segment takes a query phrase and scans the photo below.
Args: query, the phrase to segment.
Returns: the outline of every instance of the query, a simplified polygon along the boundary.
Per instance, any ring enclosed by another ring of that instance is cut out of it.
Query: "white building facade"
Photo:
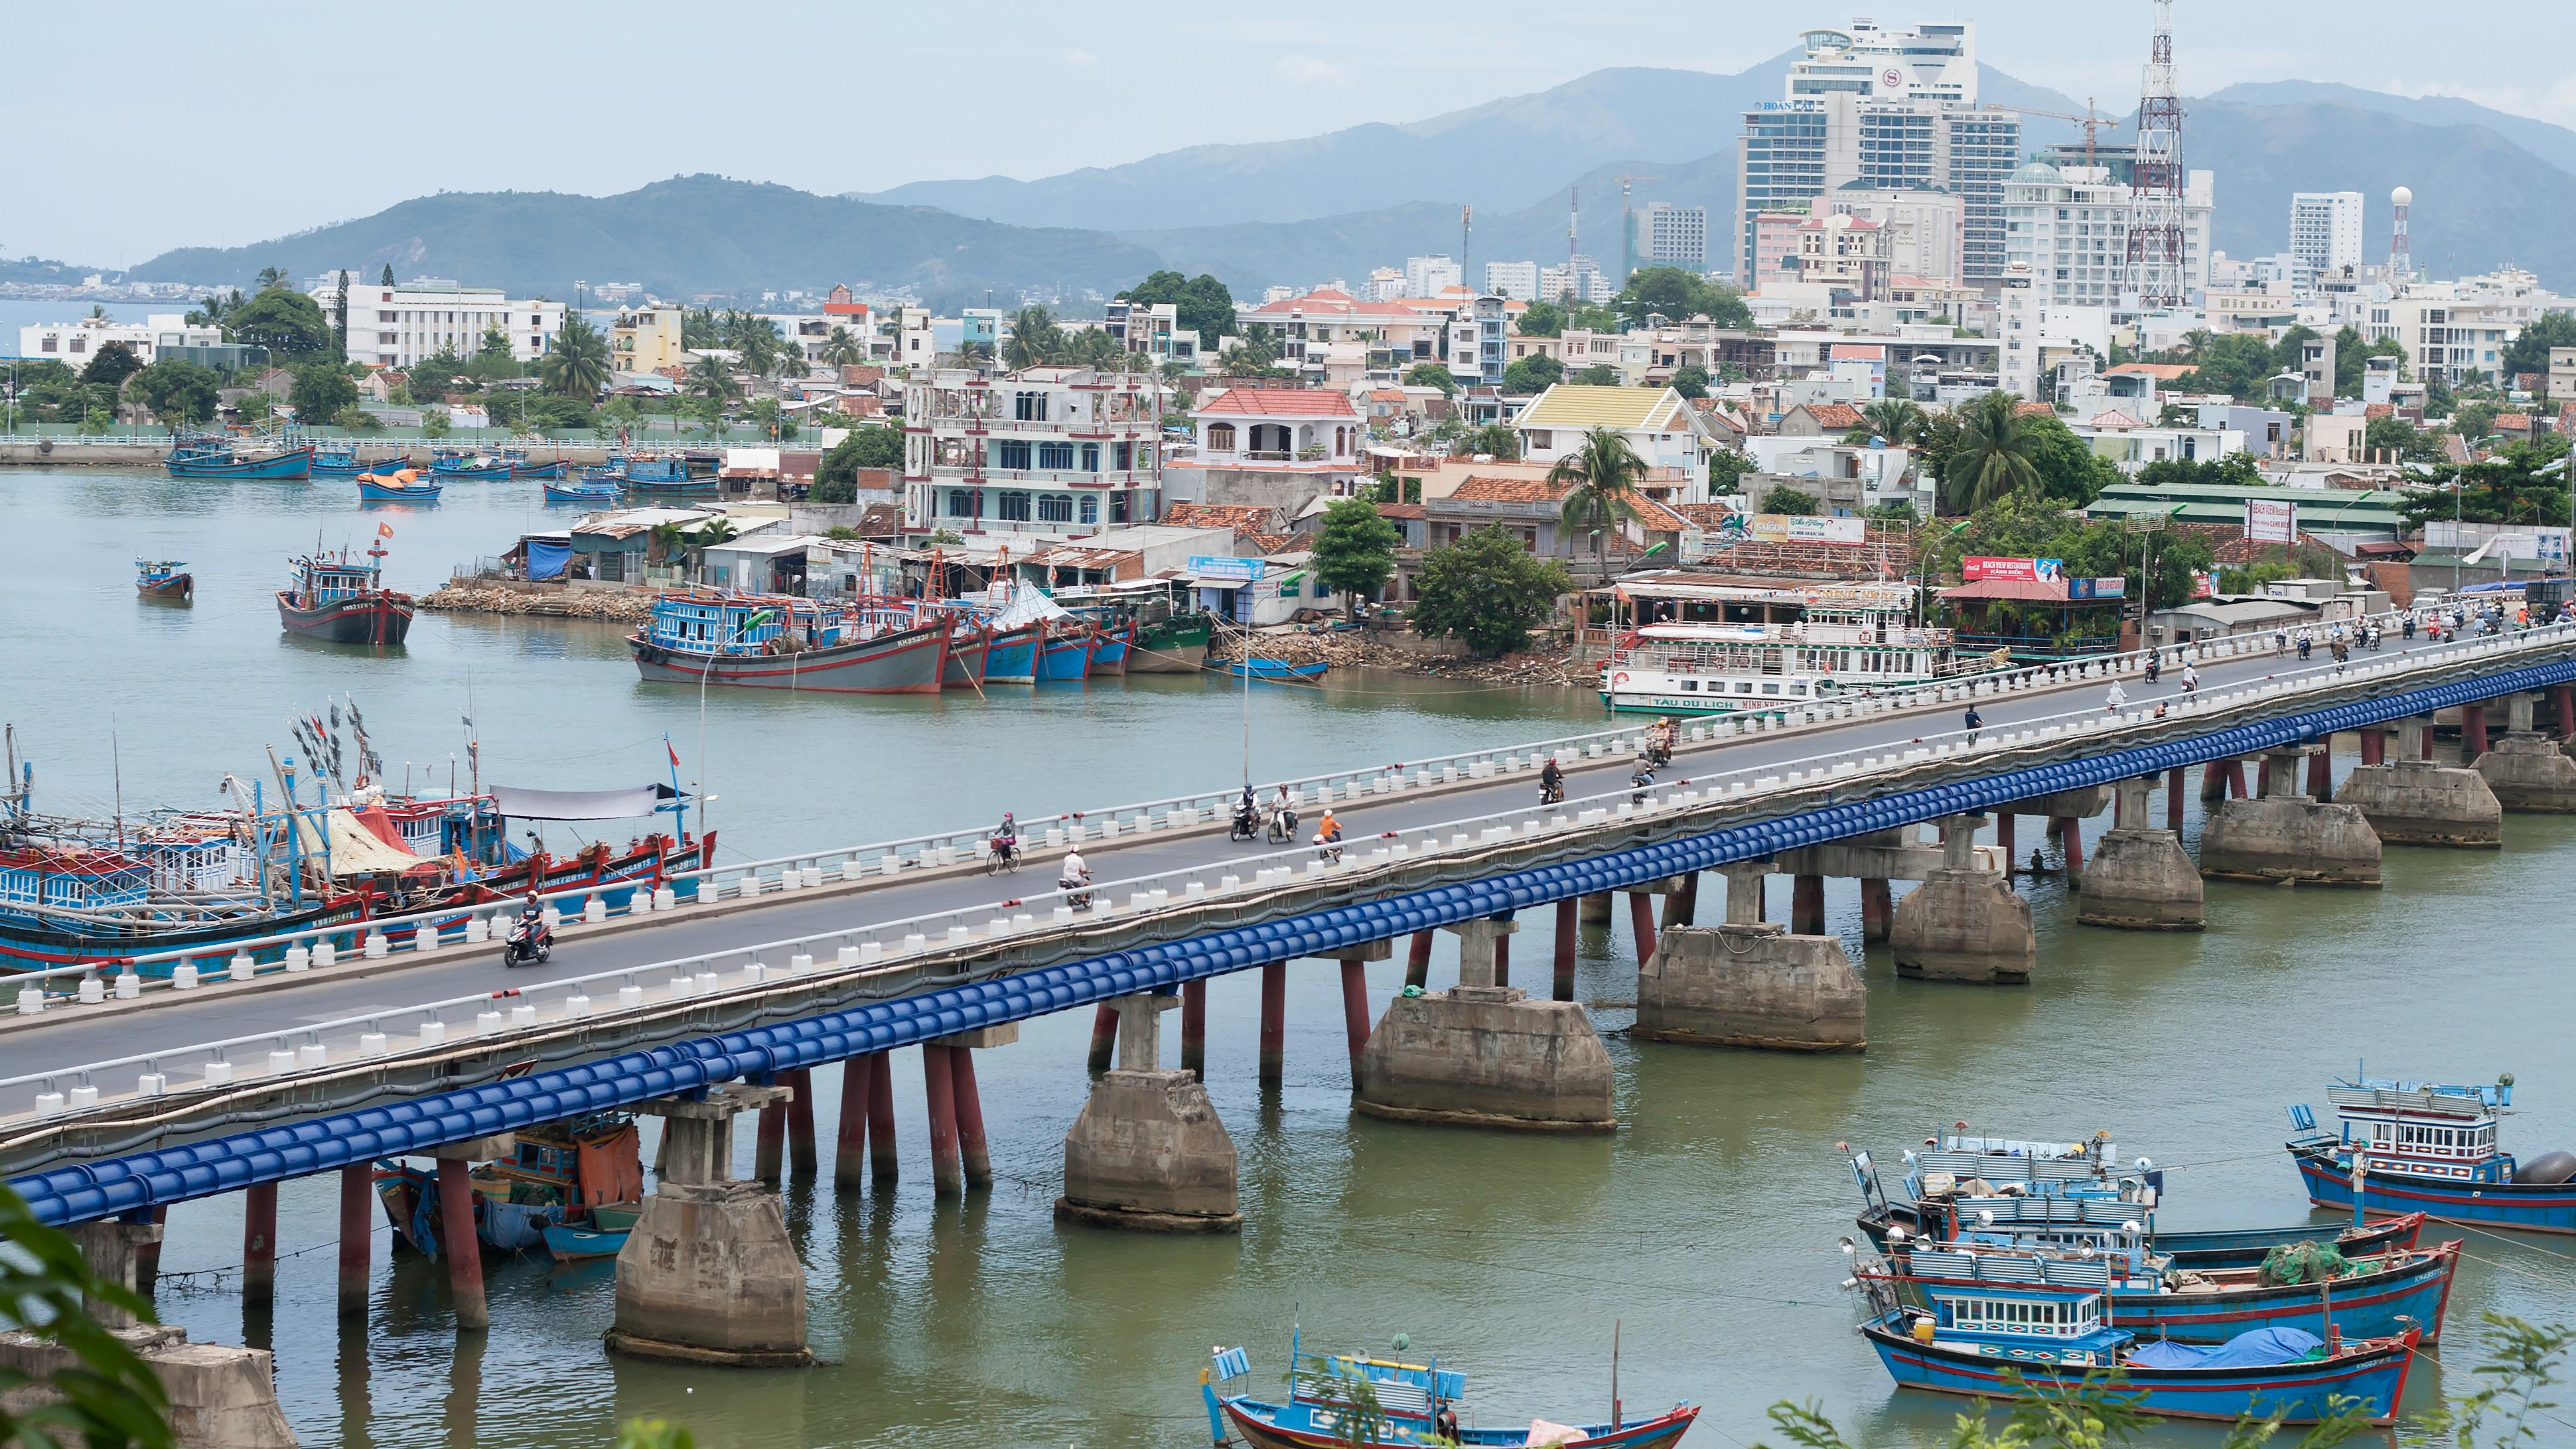
[[[2294,192],[2290,204],[2289,252],[2313,274],[2321,274],[2347,267],[2362,266],[2364,195],[2357,191],[2333,192]]]
[[[496,329],[507,338],[511,357],[523,363],[533,362],[547,351],[562,326],[566,308],[558,302],[510,299],[500,289],[470,288],[433,278],[383,287],[352,271],[348,291],[348,361],[400,370],[443,351],[465,358],[480,350],[486,333]],[[334,316],[339,288],[336,276],[310,290],[328,320]]]
[[[1645,207],[1639,220],[1640,264],[1650,266],[1677,266],[1696,272],[1707,269],[1707,213],[1705,207],[1689,207],[1654,201]]]
[[[968,538],[994,534],[1068,538],[1156,520],[1160,511],[1158,384],[1134,375],[1106,375],[1081,367],[1037,368],[1014,374],[924,367],[915,368],[905,386],[903,494],[908,531],[946,530]]]
[[[2130,316],[2140,311],[2127,266],[2127,226],[2132,194],[2128,184],[2114,181],[2108,168],[2058,167],[2034,161],[2011,174],[2003,186],[2003,219],[2007,261],[2025,266],[2036,306],[2046,309],[2062,306],[2103,307]],[[2185,188],[2185,289],[2196,294],[2209,286],[2214,178],[2209,170],[2191,170]]]
[[[1463,285],[1463,271],[1460,264],[1443,253],[1407,258],[1404,270],[1405,297],[1433,297],[1448,288]]]
[[[24,325],[19,329],[18,355],[24,359],[58,361],[78,372],[111,342],[123,342],[142,365],[154,363],[162,347],[220,347],[225,341],[219,327],[186,325],[184,314],[150,314],[143,323],[118,322],[92,318],[72,322]]]
[[[1538,299],[1539,267],[1534,261],[1488,262],[1483,267],[1483,288],[1486,293],[1525,303]]]

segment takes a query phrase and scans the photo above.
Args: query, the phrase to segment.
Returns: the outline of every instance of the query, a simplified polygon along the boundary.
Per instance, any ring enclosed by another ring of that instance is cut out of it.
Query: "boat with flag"
[[[2463,1223],[2543,1233],[2576,1234],[2576,1153],[2556,1149],[2524,1162],[2499,1147],[2501,1120],[2510,1107],[2514,1079],[2507,1073],[2494,1086],[2457,1085],[2357,1076],[2329,1083],[2326,1096],[2339,1122],[2333,1132],[2319,1128],[2312,1108],[2300,1103],[2289,1108],[2296,1135],[2286,1144],[2312,1203],[2367,1214],[2426,1214]]]
[[[944,611],[916,612],[909,601],[863,601],[851,606],[799,597],[695,590],[658,597],[648,620],[627,640],[642,677],[649,682],[680,682],[819,692],[874,694],[935,694],[940,690],[957,616]]]
[[[1213,1445],[1226,1446],[1239,1440],[1255,1449],[1373,1449],[1441,1444],[1512,1449],[1538,1445],[1556,1449],[1659,1449],[1679,1443],[1696,1418],[1699,1407],[1684,1402],[1655,1415],[1625,1417],[1618,1392],[1615,1350],[1608,1396],[1611,1419],[1596,1423],[1560,1423],[1537,1417],[1522,1425],[1478,1427],[1466,1398],[1466,1375],[1431,1362],[1411,1363],[1362,1353],[1304,1356],[1293,1333],[1287,1397],[1281,1401],[1250,1394],[1252,1372],[1245,1348],[1219,1349],[1199,1377]],[[1410,1342],[1399,1334],[1394,1351],[1406,1353]]]
[[[388,523],[380,524],[363,563],[353,560],[345,549],[333,554],[320,549],[292,560],[292,583],[275,594],[282,627],[290,634],[326,642],[391,647],[402,645],[415,612],[412,596],[382,586],[382,564],[393,529]]]
[[[362,502],[382,502],[423,504],[438,502],[443,486],[432,479],[425,479],[414,469],[404,467],[387,473],[362,473],[356,480]]]
[[[171,477],[287,481],[308,479],[311,474],[316,447],[287,440],[276,446],[242,448],[220,435],[194,435],[181,439],[165,458],[165,470]]]
[[[193,576],[186,571],[186,562],[181,560],[154,560],[136,559],[135,564],[137,593],[145,598],[190,603],[193,599]]]

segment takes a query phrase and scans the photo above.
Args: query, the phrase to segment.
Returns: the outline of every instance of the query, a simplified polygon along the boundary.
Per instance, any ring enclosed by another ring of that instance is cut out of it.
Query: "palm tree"
[[[1968,406],[1961,417],[1958,443],[1944,467],[1945,504],[1957,513],[1970,513],[1997,499],[2020,490],[2036,488],[2038,480],[2036,460],[2041,440],[2036,432],[2023,426],[2017,397],[1999,390],[1983,395]]]
[[[864,351],[845,326],[835,325],[820,349],[822,362],[835,367],[853,365],[864,361]]]
[[[606,341],[592,324],[576,313],[567,316],[549,351],[535,365],[539,378],[551,392],[561,396],[582,399],[596,398],[606,387],[614,367]]]
[[[1570,534],[1590,534],[1598,579],[1607,579],[1606,559],[1611,531],[1637,517],[1639,497],[1635,487],[1645,474],[1647,467],[1621,432],[1604,426],[1589,430],[1582,444],[1555,464],[1546,476],[1549,484],[1572,485],[1561,507],[1561,524]]]
[[[775,370],[783,341],[772,323],[756,317],[744,317],[744,325],[727,328],[726,344],[738,353],[742,369],[754,377],[766,376]]]
[[[1052,313],[1043,306],[1032,305],[1020,308],[1010,320],[1009,339],[1003,346],[1003,358],[1008,366],[1017,370],[1054,363],[1065,355],[1066,340]]]
[[[978,340],[965,340],[960,343],[955,356],[961,366],[980,369],[992,361],[991,344]]]
[[[1117,370],[1126,355],[1123,346],[1102,327],[1091,326],[1076,330],[1065,337],[1064,356],[1068,362],[1105,371]]]
[[[692,392],[718,406],[741,396],[742,388],[723,359],[710,354],[700,354],[688,373],[687,386]]]
[[[270,266],[262,269],[255,278],[259,290],[263,291],[283,286],[287,279],[287,275],[281,268]]]
[[[1861,410],[1864,421],[1872,434],[1892,446],[1906,446],[1919,441],[1927,419],[1922,409],[1910,399],[1891,397],[1872,402]]]

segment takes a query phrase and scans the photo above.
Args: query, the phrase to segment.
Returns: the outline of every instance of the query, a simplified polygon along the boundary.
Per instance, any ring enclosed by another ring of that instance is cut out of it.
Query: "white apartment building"
[[[1891,275],[1909,276],[1926,283],[1958,284],[1962,277],[1965,213],[1960,198],[1938,189],[1893,189],[1856,181],[1818,199],[1814,214],[1851,217],[1878,224],[1886,239],[1887,261]]]
[[[2013,172],[2003,185],[2003,221],[2007,259],[2025,265],[2035,305],[2043,310],[2063,306],[2105,307],[2128,315],[2138,312],[2136,292],[2127,277],[2127,223],[2131,199],[2130,185],[2113,180],[2109,168],[2059,167],[2035,161]],[[2191,170],[2185,188],[2185,289],[2197,293],[2209,285],[2214,178],[2209,170]]]
[[[1404,296],[1420,298],[1435,297],[1448,288],[1463,285],[1463,270],[1460,264],[1445,254],[1409,257],[1405,264],[1403,278],[1405,287]]]
[[[219,347],[225,343],[220,328],[209,326],[189,327],[183,314],[150,314],[142,324],[90,318],[72,322],[23,325],[19,330],[18,355],[26,359],[59,361],[76,371],[85,367],[104,346],[122,341],[142,364],[151,365],[163,347]]]
[[[948,529],[971,540],[988,535],[1080,536],[1157,519],[1160,513],[1157,384],[1134,375],[1105,375],[1083,367],[1055,367],[996,374],[922,366],[912,371],[905,387],[903,493],[908,531]]]
[[[1367,279],[1361,283],[1357,294],[1360,300],[1368,302],[1386,302],[1407,295],[1405,273],[1391,267],[1380,267],[1373,270]]]
[[[2315,275],[2349,266],[2358,268],[2362,264],[2364,196],[2359,191],[2294,192],[2290,205],[2289,251]]]
[[[1606,302],[1618,293],[1621,283],[1605,274],[1590,255],[1576,253],[1566,264],[1541,268],[1539,272],[1539,300],[1557,304],[1570,296],[1577,302]]]
[[[2033,397],[2038,377],[2040,345],[2040,317],[2038,295],[2028,262],[2016,261],[2007,264],[1998,295],[1998,379],[2002,391],[2027,399]]]
[[[1483,286],[1486,293],[1517,301],[1527,302],[1539,299],[1539,266],[1533,261],[1487,262],[1483,270]]]
[[[2450,387],[2461,384],[2474,372],[2496,377],[2504,350],[2519,333],[2521,324],[2510,317],[2510,305],[2494,298],[2479,299],[2456,283],[2430,283],[2413,286],[2400,295],[2370,303],[2361,329],[2367,341],[2394,339],[2406,348],[2407,375],[2421,382],[2438,378]]]
[[[1673,265],[1697,272],[1707,269],[1707,213],[1705,207],[1689,207],[1654,201],[1645,207],[1638,221],[1639,263],[1644,266]]]
[[[400,369],[444,351],[468,357],[480,349],[486,332],[496,329],[507,337],[512,358],[531,363],[546,352],[563,323],[566,307],[559,302],[510,299],[499,289],[465,287],[444,279],[421,278],[387,287],[352,272],[348,292],[347,356],[350,362]],[[308,292],[330,318],[337,304],[339,284],[336,274]]]

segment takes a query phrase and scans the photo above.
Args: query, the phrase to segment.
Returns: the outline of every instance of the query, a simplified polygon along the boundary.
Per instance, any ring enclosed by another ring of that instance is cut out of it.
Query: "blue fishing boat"
[[[144,598],[186,602],[193,601],[193,576],[186,571],[186,561],[136,559],[135,564],[137,593]]]
[[[1123,677],[1126,672],[1136,633],[1136,622],[1131,616],[1098,619],[1094,626],[1097,641],[1089,668],[1090,677]]]
[[[1031,683],[1035,681],[1039,643],[1046,626],[1040,620],[1010,625],[993,624],[991,636],[985,647],[983,682],[988,683]]]
[[[1464,1446],[1553,1446],[1557,1449],[1658,1449],[1678,1443],[1695,1419],[1699,1408],[1686,1402],[1647,1418],[1625,1418],[1620,1412],[1614,1355],[1610,1393],[1612,1421],[1592,1424],[1557,1424],[1539,1418],[1519,1427],[1475,1427],[1464,1412],[1465,1375],[1430,1364],[1413,1364],[1361,1354],[1300,1357],[1293,1337],[1288,1398],[1282,1403],[1221,1391],[1220,1387],[1250,1380],[1248,1352],[1240,1347],[1218,1351],[1199,1379],[1213,1443],[1222,1447],[1238,1437],[1255,1449],[1341,1449],[1355,1443],[1349,1418],[1355,1402],[1375,1402],[1376,1414],[1356,1442],[1372,1446],[1409,1446],[1443,1442]]]
[[[2286,1145],[2313,1201],[2324,1207],[2354,1209],[2364,1214],[2430,1213],[2437,1218],[2535,1232],[2576,1234],[2576,1152],[2550,1151],[2524,1164],[2497,1146],[2501,1116],[2511,1101],[2511,1074],[2490,1087],[2361,1078],[2330,1083],[2326,1095],[2338,1118],[2338,1131],[2323,1131],[2306,1103],[2288,1109],[2298,1133]]]
[[[551,1256],[558,1262],[572,1262],[616,1257],[641,1213],[640,1204],[601,1204],[592,1208],[589,1224],[584,1226],[562,1223],[548,1223],[540,1231]]]
[[[1886,1261],[1844,1244],[1856,1257],[1851,1282],[1867,1305],[1859,1328],[1898,1386],[1999,1401],[2015,1395],[2008,1372],[2027,1384],[2057,1390],[2083,1387],[2115,1369],[2139,1408],[2156,1415],[2232,1421],[2251,1416],[2308,1424],[2355,1408],[2377,1424],[2392,1421],[2421,1333],[2411,1326],[2394,1336],[2348,1337],[2336,1324],[2324,1338],[2296,1327],[2264,1327],[2216,1345],[2141,1340],[2139,1333],[2112,1324],[2107,1301],[2111,1267],[2099,1257],[2010,1250],[1918,1250]]]
[[[513,473],[515,478],[523,479],[554,480],[563,479],[571,475],[572,467],[568,459],[560,457],[543,462],[513,461]]]
[[[620,453],[611,453],[603,464],[582,467],[578,472],[578,476],[582,481],[594,483],[604,482],[621,483],[627,479],[627,455]]]
[[[1328,673],[1329,662],[1295,663],[1273,659],[1254,657],[1247,661],[1231,663],[1225,668],[1230,677],[1272,682],[1295,682],[1315,680]]]
[[[553,1231],[567,1229],[602,1237],[613,1232],[621,1247],[643,1193],[637,1131],[629,1118],[619,1114],[597,1114],[518,1130],[511,1157],[478,1167],[470,1174],[476,1235],[484,1247],[511,1255],[552,1245]],[[398,1243],[436,1259],[442,1251],[442,1223],[435,1173],[404,1162],[379,1162],[373,1177]]]
[[[165,470],[172,477],[291,481],[310,477],[316,447],[310,444],[252,453],[238,451],[225,441],[184,442],[165,458]]]
[[[624,483],[629,492],[656,499],[667,499],[716,496],[721,481],[710,472],[697,472],[686,457],[652,455],[628,457],[625,462]]]
[[[622,499],[623,493],[614,481],[593,481],[587,470],[581,479],[574,481],[548,481],[543,483],[542,492],[547,503],[598,504],[614,504]]]
[[[1074,682],[1087,678],[1098,635],[1089,626],[1067,619],[1060,619],[1048,628],[1039,649],[1036,670],[1036,682]]]
[[[431,468],[434,477],[499,481],[508,481],[513,475],[513,467],[508,459],[492,454],[443,449],[434,452]]]
[[[386,473],[367,473],[359,475],[356,480],[362,502],[424,504],[438,502],[443,485],[430,479],[424,479],[413,469],[406,467]]]
[[[649,619],[627,640],[642,678],[649,682],[706,683],[796,691],[885,694],[939,693],[950,637],[960,620],[953,614],[861,605],[847,610],[835,603],[790,597],[699,591],[658,597]]]
[[[365,469],[360,462],[354,442],[330,442],[316,445],[311,471],[317,475],[340,476],[354,476]]]

